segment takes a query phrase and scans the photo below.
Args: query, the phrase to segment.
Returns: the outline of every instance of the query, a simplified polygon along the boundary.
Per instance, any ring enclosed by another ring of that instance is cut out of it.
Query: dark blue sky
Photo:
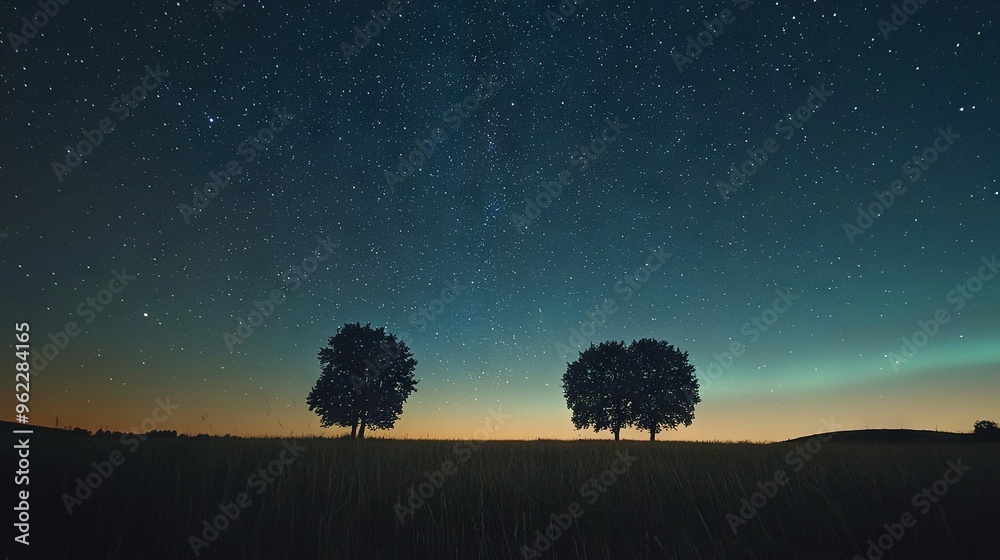
[[[345,58],[343,47],[388,4],[246,2],[219,18],[209,2],[173,2],[158,7],[70,2],[15,52],[11,37],[38,5],[19,0],[4,9],[0,88],[2,95],[0,253],[6,322],[30,321],[39,347],[73,320],[83,329],[36,377],[37,422],[128,428],[166,395],[182,404],[172,429],[239,433],[316,432],[319,424],[303,401],[319,373],[316,351],[344,322],[369,322],[409,336],[421,381],[393,435],[466,437],[493,406],[513,413],[509,437],[575,437],[561,391],[562,349],[601,340],[666,339],[689,353],[702,381],[704,401],[693,426],[673,435],[691,438],[773,439],[815,431],[822,416],[852,426],[969,429],[976,418],[995,416],[1000,360],[996,314],[1000,291],[981,268],[1000,249],[995,15],[986,3],[929,1],[885,38],[877,21],[892,19],[893,3],[633,2],[586,1],[560,20],[545,16],[555,3],[401,3],[371,42]],[[103,124],[114,124],[80,166],[58,178],[51,165]],[[196,216],[179,209],[232,161],[240,170]],[[260,326],[234,346],[223,339],[277,290],[282,299]],[[870,226],[850,238],[845,228],[895,185],[901,193]],[[893,358],[940,309],[948,320],[902,362]],[[121,267],[136,277],[106,305],[88,306]],[[411,175],[389,187],[385,176],[428,142]],[[754,175],[724,199],[717,184],[742,165]],[[679,55],[709,27],[721,34],[679,66]],[[546,203],[526,228],[519,228],[528,200]],[[542,185],[571,178],[553,199]],[[951,291],[980,286],[969,298]]]

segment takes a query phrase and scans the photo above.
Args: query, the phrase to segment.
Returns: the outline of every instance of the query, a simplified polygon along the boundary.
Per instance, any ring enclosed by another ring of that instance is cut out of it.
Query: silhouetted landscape
[[[869,542],[910,511],[917,521],[890,549],[895,558],[995,558],[997,536],[983,527],[1000,502],[1000,443],[972,443],[970,435],[883,429],[837,433],[812,453],[796,454],[796,447],[819,436],[774,444],[623,441],[498,441],[464,442],[306,438],[294,440],[304,450],[271,481],[247,479],[286,450],[282,439],[167,436],[149,439],[69,513],[62,494],[75,495],[75,488],[120,446],[112,439],[41,428],[34,433],[32,474],[35,558],[123,559],[128,558],[449,558],[524,559],[523,546],[534,547],[543,558],[842,558],[865,557]],[[189,536],[204,537],[204,521],[220,515],[220,506],[234,502],[243,491],[253,500],[193,557]],[[913,497],[943,478],[952,461],[971,468],[934,503]],[[564,521],[575,502],[581,515],[546,546],[545,530],[562,514]],[[756,491],[765,494],[778,471],[787,473],[787,484],[777,484],[760,508],[745,507]],[[450,459],[455,473],[434,477]],[[741,516],[741,506],[748,517],[730,525],[726,515]],[[430,483],[425,499],[415,488]],[[599,481],[614,466],[621,472]]]

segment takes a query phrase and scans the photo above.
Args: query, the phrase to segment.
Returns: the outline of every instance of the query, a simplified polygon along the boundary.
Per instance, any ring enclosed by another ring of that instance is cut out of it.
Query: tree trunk
[[[655,431],[651,429],[650,434],[650,442],[655,441]]]
[[[365,428],[366,427],[365,420],[366,419],[362,418],[360,424],[360,428],[358,434],[358,439],[362,439],[364,438]]]
[[[358,419],[354,419],[354,420],[351,427],[351,439],[356,439],[358,423]]]
[[[614,431],[615,441],[620,441],[620,428],[616,428]]]

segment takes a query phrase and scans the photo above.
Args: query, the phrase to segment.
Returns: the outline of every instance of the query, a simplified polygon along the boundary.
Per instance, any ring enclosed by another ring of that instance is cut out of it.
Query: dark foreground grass
[[[786,461],[795,444],[754,444],[584,441],[482,442],[477,450],[455,442],[423,441],[299,439],[305,450],[263,489],[263,478],[247,478],[282,455],[285,439],[150,439],[132,453],[113,440],[49,436],[32,440],[31,491],[32,525],[30,555],[18,544],[11,558],[122,559],[196,559],[188,536],[202,536],[204,520],[220,515],[219,505],[233,503],[245,491],[252,501],[196,558],[256,559],[521,559],[552,520],[576,502],[583,514],[545,550],[526,557],[552,559],[716,559],[849,559],[866,554],[869,544],[908,511],[917,520],[884,555],[884,559],[975,559],[1000,557],[999,444],[823,444],[812,460]],[[122,451],[126,461],[69,515],[61,498],[113,451]],[[760,482],[774,480],[776,471],[784,471],[789,479],[735,535],[725,515],[740,515],[741,497],[751,497]],[[429,498],[401,523],[393,507],[407,504],[410,487],[428,481],[424,473],[440,469],[450,459],[456,466]],[[944,477],[948,460],[972,467],[926,514],[912,502],[913,496]],[[581,495],[581,487],[613,465],[619,451],[637,459],[604,493]]]

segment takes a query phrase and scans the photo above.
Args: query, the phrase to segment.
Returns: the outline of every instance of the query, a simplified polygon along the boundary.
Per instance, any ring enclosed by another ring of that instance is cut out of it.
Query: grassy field
[[[196,558],[189,536],[203,537],[204,521],[238,508],[238,515],[198,552],[197,558],[268,559],[370,559],[391,558],[466,559],[596,559],[865,558],[869,544],[910,511],[916,523],[894,539],[883,558],[1000,558],[1000,534],[996,531],[1000,500],[1000,444],[869,444],[805,441],[783,444],[762,444],[585,441],[480,442],[478,447],[458,442],[312,439],[291,440],[163,438],[125,447],[117,440],[36,434],[31,452],[31,556],[18,544],[11,558],[123,559]],[[64,501],[88,475],[102,483],[68,513]],[[755,514],[740,518],[741,499],[761,489]],[[93,472],[117,450],[123,459],[106,478]],[[943,479],[944,496],[914,501],[913,497]],[[972,468],[959,477],[949,471],[949,461]],[[418,493],[423,482],[426,498],[409,503],[411,485]],[[535,541],[553,523],[553,542]],[[416,505],[401,523],[397,509]],[[256,472],[270,464],[275,476]]]

